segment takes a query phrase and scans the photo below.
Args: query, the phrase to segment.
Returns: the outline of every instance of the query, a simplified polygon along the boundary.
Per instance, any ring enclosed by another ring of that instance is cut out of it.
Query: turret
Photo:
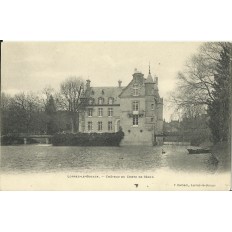
[[[149,96],[154,95],[154,88],[155,84],[150,71],[150,64],[149,67],[149,73],[146,80],[145,81],[145,95]]]

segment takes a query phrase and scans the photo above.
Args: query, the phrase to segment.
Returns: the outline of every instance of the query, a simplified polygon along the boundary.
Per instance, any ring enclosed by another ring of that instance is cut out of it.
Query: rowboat
[[[188,148],[187,151],[188,149],[189,154],[198,154],[205,153],[209,153],[212,151],[210,149],[206,148],[198,148],[192,149]]]

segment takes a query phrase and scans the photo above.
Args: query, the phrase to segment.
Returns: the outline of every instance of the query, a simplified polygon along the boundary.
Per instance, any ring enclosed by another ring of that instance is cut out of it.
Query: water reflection
[[[141,146],[123,147],[46,147],[30,145],[25,146],[7,146],[1,148],[1,170],[5,172],[39,172],[76,171],[80,172],[91,171],[130,171],[151,172],[166,169],[182,172],[202,172],[213,173],[217,171],[218,167],[218,160],[211,154],[200,154],[192,155],[188,154],[186,147],[180,146],[146,147]]]

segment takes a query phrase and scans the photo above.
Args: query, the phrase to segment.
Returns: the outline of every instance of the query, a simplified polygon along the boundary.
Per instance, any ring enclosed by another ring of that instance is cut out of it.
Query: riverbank
[[[229,143],[225,142],[220,142],[222,143],[217,143],[217,144],[212,146],[211,149],[211,153],[218,159],[219,163],[219,170],[230,171],[231,169],[231,148]]]

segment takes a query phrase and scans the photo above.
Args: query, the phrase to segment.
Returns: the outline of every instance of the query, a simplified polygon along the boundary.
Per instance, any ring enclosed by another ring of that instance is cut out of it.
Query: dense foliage
[[[16,94],[12,97],[6,94],[2,93],[1,96],[1,131],[2,135],[13,134],[23,133],[40,134],[46,131],[46,126],[47,116],[43,109],[41,102],[38,96],[34,94],[28,94],[22,93]]]
[[[18,93],[14,95],[10,95],[3,92],[1,94],[1,134],[3,135],[24,133],[31,134],[48,134],[52,135],[60,131],[68,131],[77,132],[79,129],[79,111],[81,107],[84,107],[83,98],[81,101],[81,95],[84,91],[83,82],[80,78],[69,78],[62,83],[60,92],[54,92],[53,88],[47,87],[40,93],[26,92]]]
[[[213,86],[214,90],[212,91],[213,101],[209,101],[208,113],[210,117],[209,123],[212,133],[214,143],[215,142],[227,141],[229,138],[230,119],[231,107],[230,101],[231,91],[231,84],[230,61],[230,52],[229,48],[225,46],[222,50],[220,54],[220,59],[216,66],[217,75],[216,73],[215,76]]]
[[[114,133],[80,133],[74,134],[70,133],[66,134],[57,134],[53,136],[52,140],[52,144],[55,146],[119,146],[121,141],[124,137],[124,133],[121,131]]]
[[[1,137],[1,145],[7,146],[8,145],[20,145],[24,144],[24,140],[23,138],[18,136],[19,135],[4,135],[2,136]],[[33,144],[38,143],[35,139],[29,138],[27,138],[27,144]]]
[[[226,42],[211,42],[207,43],[204,43],[200,48],[197,54],[194,54],[187,62],[182,72],[179,72],[177,76],[177,88],[172,92],[170,101],[176,109],[180,118],[187,118],[192,121],[196,117],[207,114],[209,119],[206,123],[211,132],[209,139],[215,143],[229,140],[229,133],[231,113],[231,104],[230,100],[231,92],[231,70],[232,48],[232,43]],[[200,140],[202,138],[200,132],[197,136],[196,140]],[[202,139],[205,139],[203,135]]]
[[[49,99],[45,107],[45,112],[47,115],[47,125],[46,130],[47,128],[47,134],[52,135],[58,132],[57,120],[56,119],[57,114],[56,109],[55,102],[52,95],[50,95]]]

